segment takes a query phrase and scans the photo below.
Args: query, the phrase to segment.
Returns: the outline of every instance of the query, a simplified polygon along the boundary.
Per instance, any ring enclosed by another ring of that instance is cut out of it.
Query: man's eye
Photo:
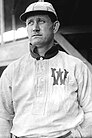
[[[27,25],[33,25],[33,21],[28,21]]]
[[[38,21],[41,23],[45,23],[45,21],[43,20]]]

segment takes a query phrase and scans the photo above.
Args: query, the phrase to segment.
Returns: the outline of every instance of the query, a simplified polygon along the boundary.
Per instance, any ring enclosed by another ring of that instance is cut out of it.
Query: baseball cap
[[[26,9],[24,13],[20,15],[20,19],[25,22],[28,17],[39,14],[46,14],[50,16],[50,17],[55,19],[56,21],[58,18],[56,12],[54,8],[51,3],[47,2],[41,2],[37,1],[39,2],[35,2],[29,5]]]

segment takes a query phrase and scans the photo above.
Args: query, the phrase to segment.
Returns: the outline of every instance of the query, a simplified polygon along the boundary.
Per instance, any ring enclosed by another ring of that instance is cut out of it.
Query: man
[[[69,55],[62,51],[58,51],[58,45],[54,45],[54,34],[58,31],[59,27],[59,23],[56,12],[51,4],[47,2],[37,2],[28,6],[26,10],[21,16],[22,21],[26,22],[26,25],[30,44],[30,48],[29,53],[25,55],[16,61],[10,64],[4,71],[1,78],[0,87],[0,138],[10,138],[10,133],[14,135],[17,138],[64,138],[68,137],[73,138],[78,137],[76,138],[87,137],[92,137],[92,76],[88,68],[81,60]]]

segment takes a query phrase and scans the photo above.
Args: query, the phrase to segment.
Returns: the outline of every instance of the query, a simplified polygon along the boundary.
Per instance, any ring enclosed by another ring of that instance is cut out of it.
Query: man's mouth
[[[32,35],[32,37],[39,37],[43,35],[40,34],[36,34]]]

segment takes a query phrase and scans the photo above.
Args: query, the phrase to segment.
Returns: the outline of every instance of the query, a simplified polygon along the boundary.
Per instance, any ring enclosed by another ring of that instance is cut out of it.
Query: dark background
[[[59,18],[59,20],[61,24],[61,32],[64,37],[84,56],[91,64],[92,62],[92,18],[92,0],[44,0],[50,2],[51,2],[55,8]],[[19,20],[19,16],[25,11],[25,9],[30,3],[38,1],[39,0],[4,0],[4,13],[5,27],[5,31],[8,31],[12,29],[12,15],[16,16],[15,17],[15,28],[18,29],[19,27],[23,27],[26,25]],[[69,28],[69,30],[66,29]]]

